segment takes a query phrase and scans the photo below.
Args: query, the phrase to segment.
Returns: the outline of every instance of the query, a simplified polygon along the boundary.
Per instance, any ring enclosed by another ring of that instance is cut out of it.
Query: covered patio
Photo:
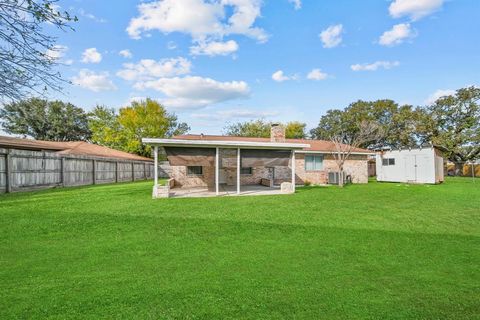
[[[201,197],[216,196],[282,194],[295,192],[295,150],[300,150],[310,145],[299,143],[271,142],[192,140],[143,138],[143,142],[152,146],[154,151],[155,171],[158,167],[159,148],[163,148],[174,173],[166,186],[158,186],[158,174],[154,172],[153,198],[167,197]],[[274,167],[281,167],[290,170],[291,181],[283,181],[280,185],[275,185],[274,173]],[[245,170],[249,176],[245,176]]]

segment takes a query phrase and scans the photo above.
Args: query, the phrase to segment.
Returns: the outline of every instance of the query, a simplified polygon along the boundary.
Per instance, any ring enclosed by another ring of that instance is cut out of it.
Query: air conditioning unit
[[[328,175],[328,184],[337,185],[339,184],[339,173],[337,172],[329,172]]]
[[[329,172],[328,175],[328,184],[337,185],[339,184],[339,172]],[[351,175],[347,175],[344,171],[344,184],[350,183],[352,182]]]

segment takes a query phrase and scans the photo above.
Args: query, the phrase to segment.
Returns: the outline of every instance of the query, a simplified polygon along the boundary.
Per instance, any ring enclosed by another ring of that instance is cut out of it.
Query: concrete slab
[[[260,185],[242,185],[240,194],[236,194],[236,187],[232,186],[220,185],[219,196],[230,196],[263,195],[274,195],[283,194],[279,187],[268,187]],[[170,190],[170,198],[193,197],[214,197],[216,196],[214,188],[200,187],[196,187],[192,188],[174,188]]]

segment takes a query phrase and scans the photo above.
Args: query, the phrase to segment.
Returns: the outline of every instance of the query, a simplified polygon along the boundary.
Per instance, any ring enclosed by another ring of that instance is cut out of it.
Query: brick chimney
[[[271,125],[271,142],[285,142],[285,129],[282,124],[275,123]]]

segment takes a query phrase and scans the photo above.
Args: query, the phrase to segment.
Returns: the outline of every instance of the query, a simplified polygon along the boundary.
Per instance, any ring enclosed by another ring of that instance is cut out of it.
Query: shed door
[[[430,170],[431,172],[431,162],[429,157],[425,156],[417,156],[416,159],[416,171],[417,177],[416,182],[426,183],[430,182],[429,175]]]
[[[416,157],[415,155],[409,155],[411,156],[406,156],[405,163],[405,169],[406,179],[407,181],[416,182],[417,178]]]

